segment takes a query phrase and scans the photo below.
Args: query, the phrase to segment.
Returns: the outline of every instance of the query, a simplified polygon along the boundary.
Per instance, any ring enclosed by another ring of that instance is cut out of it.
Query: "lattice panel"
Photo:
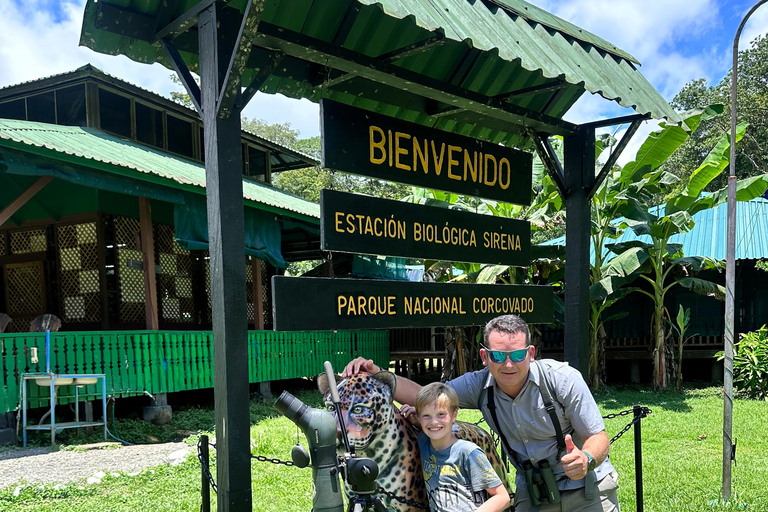
[[[81,224],[57,226],[57,235],[59,258],[60,290],[62,305],[62,317],[63,321],[84,322],[96,322],[102,319],[101,302],[101,292],[99,276],[97,234],[95,222]]]
[[[11,254],[24,254],[36,252],[42,252],[47,250],[47,239],[46,228],[33,230],[10,232],[10,250]]]
[[[163,321],[179,323],[189,323],[194,321],[193,277],[193,270],[192,257],[189,251],[182,248],[175,240],[173,226],[154,224],[155,253],[156,263],[160,265],[161,271],[156,277],[160,317]]]
[[[117,267],[118,287],[120,294],[119,318],[121,322],[146,322],[144,279],[141,265],[143,261],[143,254],[140,249],[140,224],[138,220],[126,217],[116,216],[114,220],[115,241],[117,246]]]
[[[254,289],[253,270],[254,258],[251,256],[246,256],[246,290],[247,312],[249,324],[253,324],[255,312],[254,295]]]
[[[272,325],[272,315],[271,292],[271,285],[267,262],[262,262],[261,268],[262,292],[263,314],[265,327]]]
[[[0,233],[0,256],[5,256],[6,254],[6,233]]]
[[[6,286],[6,295],[7,313],[13,320],[8,327],[9,332],[23,332],[28,331],[30,321],[45,312],[45,300],[44,279],[42,262],[33,262],[18,264],[9,264],[5,266]]]
[[[246,290],[247,310],[249,329],[253,325],[255,316],[254,291],[253,257],[246,255],[246,266],[245,270],[246,278]],[[211,283],[210,260],[209,251],[203,252],[204,258],[205,280],[205,290],[207,299],[206,316],[208,323],[212,323],[212,306]],[[265,270],[266,264],[262,263],[262,282],[265,278]],[[264,295],[264,284],[262,284],[262,291]],[[268,305],[264,303],[265,309]],[[265,321],[267,318],[265,311]]]

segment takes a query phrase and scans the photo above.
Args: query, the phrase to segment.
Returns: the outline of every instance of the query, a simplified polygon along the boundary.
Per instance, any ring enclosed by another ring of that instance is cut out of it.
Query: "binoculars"
[[[556,483],[552,469],[547,460],[541,460],[535,468],[530,461],[527,460],[522,463],[522,467],[526,485],[532,505],[540,505],[543,503],[555,504],[560,503],[560,493]]]

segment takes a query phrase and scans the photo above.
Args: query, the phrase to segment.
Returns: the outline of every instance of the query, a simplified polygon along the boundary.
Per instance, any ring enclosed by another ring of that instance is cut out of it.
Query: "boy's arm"
[[[477,508],[476,512],[502,512],[507,508],[510,502],[509,494],[503,484],[502,484],[494,488],[487,488],[486,491],[489,495],[489,499],[484,502],[481,506]]]

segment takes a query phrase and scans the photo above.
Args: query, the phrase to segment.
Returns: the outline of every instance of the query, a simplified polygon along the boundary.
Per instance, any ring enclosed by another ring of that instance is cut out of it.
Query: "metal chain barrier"
[[[268,462],[274,464],[289,466],[295,466],[294,462],[288,461],[284,461],[277,458],[270,458],[263,456],[257,456],[251,454],[250,456],[251,458],[261,462]]]
[[[210,471],[207,458],[203,453],[202,442],[204,437],[206,439],[208,438],[205,436],[201,436],[198,440],[197,449],[197,455],[199,460],[201,464],[202,471],[206,478],[212,490],[217,494],[217,486],[213,477]],[[215,449],[215,445],[211,443],[207,444]]]
[[[610,444],[612,444],[637,423],[653,412],[647,407],[639,407],[639,414],[635,415],[630,423],[626,425],[623,429],[610,440]],[[603,419],[613,419],[617,417],[624,416],[635,413],[634,408],[617,413],[603,416]]]
[[[377,486],[377,493],[382,494],[401,503],[417,508],[422,509],[428,510],[430,508],[413,500],[398,496],[394,492],[388,491],[381,487],[382,486]]]

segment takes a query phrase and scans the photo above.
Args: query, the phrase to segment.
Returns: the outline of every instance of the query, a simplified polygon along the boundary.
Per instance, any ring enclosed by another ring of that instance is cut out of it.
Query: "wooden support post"
[[[254,312],[254,326],[255,330],[264,330],[264,313],[263,294],[262,271],[262,262],[259,258],[252,257],[252,264],[253,290]]]
[[[580,129],[573,135],[564,137],[564,185],[567,192],[565,199],[566,215],[566,246],[564,340],[564,359],[573,367],[578,369],[587,381],[589,370],[589,324],[590,306],[589,297],[590,275],[589,269],[590,259],[591,212],[588,191],[595,181],[595,138],[594,129]]]
[[[96,223],[98,260],[99,276],[99,288],[101,303],[101,320],[102,330],[106,331],[110,330],[109,304],[108,297],[107,271],[106,266],[106,254],[107,246],[105,238],[104,219],[103,214],[98,213]]]
[[[159,327],[158,316],[154,246],[153,227],[151,215],[151,207],[149,198],[139,197],[140,222],[141,242],[143,257],[143,267],[145,290],[146,328],[149,330],[157,330]]]
[[[221,14],[222,7],[214,2],[198,16],[198,26],[201,96],[205,132],[206,186],[210,256],[214,358],[214,385],[216,413],[218,512],[250,512],[252,508],[249,411],[248,356],[244,238],[244,226],[240,110],[237,106],[226,118],[217,117],[217,103],[230,60],[224,35],[232,28]]]
[[[54,178],[51,176],[42,176],[4,208],[0,212],[0,227],[15,213],[36,194],[50,182]]]

